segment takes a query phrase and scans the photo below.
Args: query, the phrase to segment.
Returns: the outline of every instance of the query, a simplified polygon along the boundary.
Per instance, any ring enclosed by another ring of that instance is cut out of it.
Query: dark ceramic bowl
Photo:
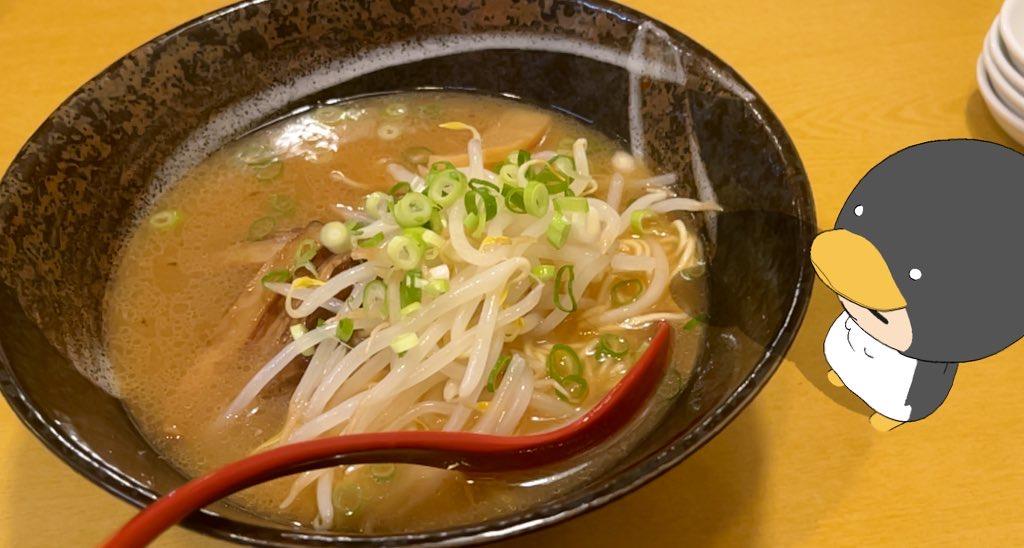
[[[606,473],[543,505],[495,520],[447,530],[375,538],[336,536],[285,528],[223,504],[188,518],[186,526],[218,537],[252,544],[407,543],[459,544],[498,539],[566,520],[628,493],[683,460],[723,428],[769,380],[791,342],[808,303],[813,276],[806,255],[814,230],[812,197],[800,159],[783,127],[763,101],[732,69],[686,36],[638,13],[605,0],[299,0],[243,2],[188,23],[138,48],[82,87],[47,120],[19,153],[0,185],[0,384],[11,406],[31,430],[60,458],[102,488],[140,507],[186,479],[148,446],[119,402],[78,374],[102,364],[102,301],[121,237],[130,229],[155,185],[164,185],[221,143],[313,101],[391,90],[433,86],[506,93],[571,112],[612,135],[635,138],[659,170],[679,173],[681,194],[714,194],[727,211],[707,224],[711,329],[697,368],[663,424]],[[629,117],[631,88],[638,116]]]

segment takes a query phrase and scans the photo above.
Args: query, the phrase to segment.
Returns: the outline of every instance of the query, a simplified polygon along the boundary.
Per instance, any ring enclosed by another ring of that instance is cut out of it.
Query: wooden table
[[[819,286],[801,332],[787,360],[762,394],[731,426],[694,457],[635,494],[571,522],[508,544],[513,545],[661,546],[680,541],[701,545],[1020,545],[1024,538],[1023,398],[1015,391],[1024,384],[1024,346],[1018,345],[996,357],[962,367],[946,405],[928,420],[881,435],[868,426],[865,408],[851,396],[826,384],[821,347],[824,333],[839,310],[834,298]],[[626,2],[682,30],[728,61],[765,96],[793,137],[810,174],[821,223],[829,226],[851,188],[874,163],[904,146],[931,139],[968,136],[1009,143],[988,115],[974,83],[974,69],[982,38],[1000,5],[996,0],[921,0],[887,1],[633,0]],[[0,168],[4,168],[28,136],[68,94],[122,54],[173,26],[224,4],[224,0],[145,1],[141,0],[0,0]],[[24,547],[93,544],[131,515],[133,510],[76,475],[42,447],[4,406],[0,413],[0,545]],[[159,541],[164,547],[214,544],[211,540],[177,528]]]

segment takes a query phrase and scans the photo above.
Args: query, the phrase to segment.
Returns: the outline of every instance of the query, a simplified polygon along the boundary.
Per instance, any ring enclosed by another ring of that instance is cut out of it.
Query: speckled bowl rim
[[[360,543],[379,545],[404,544],[451,546],[491,542],[506,539],[551,526],[605,505],[642,487],[684,460],[703,446],[735,419],[763,388],[778,368],[795,338],[809,305],[814,276],[809,262],[804,260],[786,317],[774,340],[768,343],[760,360],[732,393],[702,420],[686,433],[633,466],[618,473],[593,497],[567,497],[559,504],[470,525],[440,530],[379,536],[322,535],[274,528],[231,520],[205,511],[187,518],[182,525],[192,530],[224,540],[252,545],[285,546],[301,544]],[[790,179],[796,181],[804,200],[795,207],[804,226],[813,226],[816,218],[813,197],[804,166],[788,133],[757,91],[727,64],[701,45],[681,32],[643,13],[609,0],[577,0],[587,8],[612,14],[634,24],[651,23],[675,40],[685,43],[697,54],[728,74],[753,95],[748,106],[758,111],[780,155],[793,169]],[[108,472],[106,463],[98,464],[85,457],[58,434],[24,397],[24,393],[0,347],[0,389],[17,416],[42,443],[78,473],[113,495],[140,508],[152,501],[155,493],[137,484],[130,484]],[[80,87],[53,111],[18,152],[6,172],[26,161],[26,150],[32,142],[42,141],[53,116],[85,93],[84,88],[116,70],[140,49],[169,40],[184,32],[239,10],[275,0],[244,0],[195,18],[168,31],[127,53]],[[252,530],[274,531],[278,540],[248,536]]]

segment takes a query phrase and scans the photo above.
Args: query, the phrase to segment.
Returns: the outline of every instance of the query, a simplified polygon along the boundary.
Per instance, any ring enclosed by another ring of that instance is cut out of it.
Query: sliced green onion
[[[549,191],[545,185],[536,181],[530,181],[525,189],[523,197],[523,202],[526,212],[535,217],[543,217],[547,212],[549,208]]]
[[[556,268],[552,265],[546,265],[545,264],[534,266],[531,270],[532,275],[542,282],[546,282],[555,278],[556,272]]]
[[[409,182],[401,181],[392,186],[388,191],[388,194],[392,196],[393,198],[398,199],[404,196],[412,191],[411,185]]]
[[[574,375],[578,376],[582,374],[583,368],[581,360],[577,353],[570,346],[563,344],[555,344],[547,357],[546,362],[548,376],[557,382],[561,383],[564,378]]]
[[[400,127],[390,124],[381,124],[377,130],[377,136],[383,140],[391,141],[397,138],[401,135],[402,131]]]
[[[465,228],[471,232],[473,232],[477,229],[480,222],[479,216],[475,213],[469,213],[464,219],[464,223]]]
[[[559,383],[566,391],[567,395],[557,390],[555,392],[558,397],[563,400],[570,403],[577,404],[582,403],[586,398],[589,393],[589,386],[586,380],[580,375],[568,375],[562,379]]]
[[[332,126],[336,125],[347,117],[346,111],[339,107],[335,106],[325,106],[314,111],[313,116],[315,120],[325,125]]]
[[[375,219],[380,219],[384,212],[388,209],[388,205],[392,200],[390,196],[381,192],[374,192],[366,196],[364,208],[366,214]]]
[[[569,180],[555,180],[544,183],[547,188],[550,195],[553,195],[561,193],[565,193],[566,196],[572,196],[572,192],[569,189]]]
[[[403,159],[407,162],[414,165],[427,165],[432,152],[430,149],[420,146],[411,147],[402,152]]]
[[[554,170],[549,162],[546,162],[533,166],[529,171],[530,178],[546,184],[558,181],[568,184],[569,178]]]
[[[352,483],[343,483],[335,488],[332,494],[332,501],[335,509],[345,516],[350,517],[356,514],[363,504],[363,497],[359,485]]]
[[[406,274],[399,286],[400,302],[400,307],[404,308],[412,304],[421,302],[422,296],[422,290],[418,282],[421,280],[420,272],[414,270],[406,273]]]
[[[705,314],[699,314],[693,317],[684,324],[683,329],[687,331],[693,330],[700,325],[707,323],[707,318]]]
[[[393,214],[397,223],[403,227],[417,227],[421,226],[429,221],[433,210],[433,202],[421,193],[410,192],[402,197],[395,205]]]
[[[277,214],[284,216],[292,215],[296,209],[296,203],[294,199],[288,196],[279,194],[270,195],[269,202],[270,208]]]
[[[384,233],[379,233],[371,237],[357,241],[360,247],[367,248],[376,247],[381,244],[384,240]]]
[[[358,236],[361,234],[361,230],[365,225],[358,221],[351,220],[344,223],[349,230],[352,236]]]
[[[361,307],[365,310],[372,312],[376,312],[383,317],[386,310],[387,288],[383,281],[379,279],[371,280],[365,287],[363,291]]]
[[[397,354],[402,354],[415,347],[419,344],[418,336],[412,332],[408,332],[396,336],[390,343],[391,349]]]
[[[256,241],[264,239],[273,232],[276,226],[276,221],[274,217],[267,216],[256,220],[248,228],[247,238],[252,241]]]
[[[313,264],[312,261],[320,249],[320,244],[316,240],[307,238],[300,241],[294,255],[293,269],[297,270],[303,268],[309,270],[315,277],[319,277]]]
[[[407,236],[414,239],[419,243],[423,243],[423,235],[427,229],[421,226],[416,226],[412,227],[403,228],[402,233]]]
[[[335,331],[335,335],[341,342],[348,342],[351,338],[354,332],[354,321],[349,318],[343,318],[338,323]]]
[[[497,201],[486,189],[482,188],[471,189],[471,190],[465,194],[464,203],[468,214],[477,214],[485,223],[497,215]],[[481,217],[478,213],[479,203],[483,204],[484,213]]]
[[[307,238],[300,242],[294,256],[294,261],[297,266],[305,265],[311,261],[316,255],[321,245],[315,240]]]
[[[611,300],[613,308],[622,306],[634,302],[642,295],[646,288],[645,283],[638,279],[630,279],[620,280],[610,288],[611,294]]]
[[[169,230],[177,226],[182,221],[182,216],[178,210],[171,209],[158,212],[149,218],[149,223],[151,227],[160,230]]]
[[[517,177],[518,169],[516,165],[510,164],[505,164],[500,167],[498,171],[499,177],[504,184],[515,184],[517,181]]]
[[[578,197],[559,197],[554,200],[556,209],[561,212],[584,213],[589,212],[589,203],[586,198]]]
[[[681,375],[674,367],[670,367],[666,373],[664,378],[656,391],[656,395],[661,399],[665,400],[672,399],[678,395],[682,390],[683,386],[683,380]]]
[[[289,329],[291,336],[293,340],[297,340],[308,332],[308,331],[304,324],[292,324]],[[302,352],[301,354],[306,357],[309,357],[313,355],[315,351],[315,347],[310,347]]]
[[[471,189],[476,190],[482,188],[484,188],[500,193],[501,189],[496,185],[487,181],[480,179],[473,178],[469,180],[468,185]]]
[[[390,117],[396,118],[403,117],[408,113],[408,107],[403,103],[392,103],[387,106],[384,110],[384,114]]]
[[[574,161],[569,156],[559,155],[550,160],[550,165],[556,170],[567,177],[575,177],[576,173],[576,169]]]
[[[451,169],[427,174],[427,197],[442,208],[448,207],[455,203],[462,195],[466,190],[466,176],[460,171],[456,169]]]
[[[343,223],[336,221],[325,223],[320,231],[319,236],[320,243],[333,254],[341,254],[349,251],[351,244],[351,236],[349,228]]]
[[[264,165],[254,166],[255,176],[258,180],[265,181],[271,180],[281,175],[284,165],[280,160],[275,159]]]
[[[276,156],[273,151],[264,145],[260,144],[250,144],[241,149],[238,153],[238,158],[245,164],[252,166],[264,165],[276,159]]]
[[[547,229],[547,238],[551,245],[557,249],[561,249],[565,244],[568,238],[571,226],[570,222],[562,215],[558,214],[553,217]]]
[[[432,230],[421,226],[403,228],[403,234],[415,240],[424,250],[424,258],[431,259],[438,257],[439,249],[445,244],[445,240],[438,234]],[[432,221],[427,224],[434,224]]]
[[[511,360],[511,356],[507,355],[501,355],[492,368],[488,376],[488,381],[486,387],[487,391],[494,393],[499,384]]]
[[[451,170],[457,170],[455,166],[452,162],[444,160],[440,160],[442,161],[434,162],[430,167],[430,172],[434,173],[446,171]]]
[[[428,118],[437,118],[440,114],[442,109],[439,104],[435,103],[428,103],[430,104],[421,105],[417,107],[417,111],[421,117]]]
[[[502,190],[502,194],[505,199],[505,207],[514,213],[521,214],[527,213],[524,201],[524,189],[509,184],[505,184]]]
[[[291,271],[283,269],[270,271],[260,279],[263,286],[269,283],[287,283],[291,281],[293,277]]]
[[[422,306],[420,302],[414,302],[400,309],[400,314],[403,318],[419,310]]]
[[[568,174],[564,175],[549,162],[546,162],[532,167],[529,171],[528,176],[530,179],[544,184],[551,195],[567,192],[572,179]],[[564,163],[567,159],[571,163],[567,158],[561,157],[564,168]]]
[[[512,152],[508,155],[506,160],[507,162],[516,166],[520,166],[526,162],[529,161],[531,156],[529,152],[525,150],[518,150]]]
[[[411,270],[418,268],[423,257],[423,249],[414,239],[404,235],[399,235],[392,238],[388,243],[386,250],[388,256],[395,265],[397,267],[403,270]]]
[[[630,219],[630,223],[633,233],[637,235],[643,235],[651,229],[644,226],[644,221],[652,217],[653,217],[653,212],[647,209],[639,209],[631,213]]]
[[[554,296],[553,296],[555,307],[564,312],[570,313],[577,310],[577,303],[575,298],[573,285],[574,279],[574,265],[564,265],[557,270],[554,283]],[[561,295],[563,283],[565,287],[564,293],[568,295],[569,301],[569,305],[564,305]]]
[[[443,233],[447,225],[447,221],[440,215],[439,211],[435,210],[431,215],[431,217],[427,225],[430,230],[438,234]]]
[[[435,297],[445,293],[450,290],[450,284],[449,280],[443,279],[436,279],[428,281],[428,285],[422,289],[428,294]]]
[[[427,229],[421,234],[421,240],[427,245],[434,248],[441,248],[446,242],[443,237],[433,230]]]
[[[369,466],[370,474],[376,483],[388,483],[393,479],[396,473],[397,469],[395,465],[390,463],[383,463],[379,464],[374,464]]]
[[[470,235],[473,237],[481,240],[487,236],[485,231],[486,227],[486,222],[479,222],[476,227],[475,231]]]
[[[604,334],[599,338],[598,345],[598,354],[615,358],[623,358],[628,352],[630,347],[628,342],[623,336],[612,334]]]

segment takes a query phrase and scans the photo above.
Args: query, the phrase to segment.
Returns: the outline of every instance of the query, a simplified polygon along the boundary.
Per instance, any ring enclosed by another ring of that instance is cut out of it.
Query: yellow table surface
[[[1024,347],[1019,344],[993,358],[962,367],[946,404],[928,420],[881,435],[868,426],[866,408],[850,395],[827,384],[821,346],[825,331],[840,310],[833,297],[819,285],[798,339],[777,374],[748,410],[698,454],[635,494],[568,523],[507,543],[511,545],[657,546],[683,541],[697,545],[1020,545],[1024,540],[1024,422],[1024,400],[1016,390],[1024,385]],[[932,139],[969,136],[1010,144],[987,113],[974,81],[975,62],[985,33],[999,7],[998,0],[875,0],[871,1],[807,0],[762,2],[758,0],[632,0],[625,2],[683,31],[729,62],[764,96],[794,138],[812,182],[821,225],[830,225],[852,187],[878,161],[902,147]],[[2,170],[35,128],[71,92],[117,58],[161,32],[224,4],[224,0],[0,0],[0,166]],[[53,457],[3,405],[0,411],[0,546],[94,545],[134,511],[74,473]],[[179,528],[159,539],[162,546],[214,545],[214,541]]]

